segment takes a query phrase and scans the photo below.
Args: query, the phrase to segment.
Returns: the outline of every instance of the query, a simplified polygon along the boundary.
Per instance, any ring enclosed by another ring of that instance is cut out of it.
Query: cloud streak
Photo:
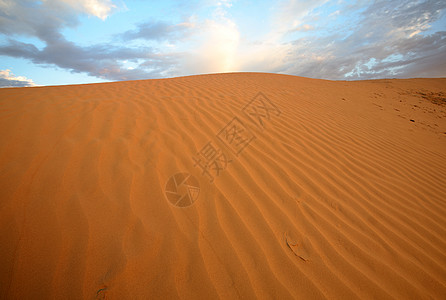
[[[194,27],[195,26],[193,23],[187,22],[176,24],[171,24],[166,22],[160,21],[156,21],[152,22],[146,22],[139,24],[135,30],[129,30],[117,36],[126,41],[138,39],[146,40],[163,41],[169,41],[171,42],[180,40],[186,38]]]

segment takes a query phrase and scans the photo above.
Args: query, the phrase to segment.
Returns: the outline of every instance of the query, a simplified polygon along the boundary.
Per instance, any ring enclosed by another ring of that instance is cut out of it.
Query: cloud
[[[162,41],[177,41],[183,39],[185,39],[190,32],[195,26],[195,24],[191,22],[185,22],[177,24],[172,24],[165,22],[159,21],[154,22],[148,22],[142,23],[138,25],[136,30],[130,30],[118,35],[120,38],[127,41],[137,39],[149,40]]]
[[[162,77],[170,74],[170,64],[174,64],[174,55],[166,53],[160,54],[153,48],[140,46],[136,48],[132,48],[125,45],[117,45],[109,43],[95,44],[88,46],[80,46],[66,39],[60,32],[63,28],[77,26],[79,13],[89,14],[102,19],[106,18],[116,6],[107,0],[85,0],[81,1],[67,0],[49,0],[38,2],[27,0],[12,1],[8,0],[1,0],[0,5],[1,10],[0,17],[0,32],[8,37],[0,46],[0,54],[12,57],[28,59],[34,63],[47,66],[55,66],[76,73],[85,73],[92,76],[110,80],[127,80]],[[11,37],[22,35],[36,37],[46,44],[42,49],[37,48],[34,44],[22,42]],[[134,69],[123,67],[123,60],[137,61],[141,65]],[[162,32],[156,37],[161,38]]]
[[[117,9],[117,7],[112,1],[108,0],[61,0],[65,3],[72,8],[85,13],[89,15],[95,16],[103,20],[104,20],[111,14],[113,10]],[[52,1],[46,0],[46,2],[54,2]]]
[[[294,28],[289,31],[290,33],[293,32],[299,31],[304,32],[314,30],[315,28],[314,26],[307,24],[303,24]]]
[[[193,47],[185,56],[182,62],[187,73],[196,74],[223,72],[237,71],[236,58],[240,35],[235,23],[228,19],[220,19],[216,20],[206,20],[201,27]]]
[[[94,16],[104,20],[118,7],[109,0],[45,0],[41,1],[25,0],[0,0],[0,32],[9,35],[18,35],[22,34],[30,36],[35,36],[44,40],[50,35],[65,27],[73,27],[78,25],[78,18],[79,14],[84,14]]]
[[[296,28],[303,23],[305,17],[306,17],[315,9],[325,4],[329,0],[315,0],[311,1],[301,0],[290,0],[279,2],[279,8],[278,13],[275,17],[275,23],[280,25],[277,27],[282,31],[287,31],[293,28]]]
[[[443,1],[400,1],[396,2],[376,1],[367,6],[363,5],[343,5],[334,16],[347,16],[355,22],[350,23],[334,24],[319,21],[317,32],[313,31],[311,35],[305,35],[289,42],[277,43],[267,47],[260,55],[264,57],[275,57],[274,61],[270,59],[256,64],[263,66],[263,70],[316,78],[333,79],[367,79],[389,77],[446,76],[446,32],[442,31],[428,34],[424,33],[430,28],[430,24],[439,19],[446,5]],[[318,7],[313,4],[305,4],[301,1],[289,1],[290,7],[278,14],[285,19],[291,18],[293,11],[299,10],[297,19],[288,19],[289,30],[282,35],[282,39],[288,34],[296,31],[295,24],[300,24],[297,28],[303,26],[301,21],[319,17],[313,11]],[[258,55],[252,55],[246,59],[243,67],[253,65],[252,61],[258,59]],[[319,5],[323,5],[327,1],[319,1]]]
[[[24,87],[35,86],[35,84],[32,80],[27,78],[23,76],[16,76],[8,69],[4,70],[0,70],[0,87]]]
[[[169,64],[173,64],[175,57],[167,54],[156,54],[152,48],[144,47],[135,49],[122,46],[121,47],[107,44],[98,44],[86,47],[80,47],[60,36],[56,39],[52,39],[41,51],[32,44],[11,40],[6,44],[0,46],[0,55],[4,55],[17,58],[24,58],[32,61],[33,63],[47,65],[55,65],[61,68],[77,73],[85,73],[91,76],[112,80],[132,80],[153,77],[162,77],[164,72]],[[131,60],[135,61],[142,60],[146,61],[138,68],[132,69],[124,68],[122,63],[126,60]]]

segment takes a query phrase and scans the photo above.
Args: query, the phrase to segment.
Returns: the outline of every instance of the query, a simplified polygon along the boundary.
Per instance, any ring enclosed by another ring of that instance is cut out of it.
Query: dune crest
[[[446,79],[377,80],[352,82],[316,80],[292,76],[260,73],[228,73],[164,79],[67,86],[0,89],[0,299],[72,298],[99,299],[151,298],[218,299],[254,298],[301,299],[336,298],[414,299],[424,298],[445,299],[446,289]]]

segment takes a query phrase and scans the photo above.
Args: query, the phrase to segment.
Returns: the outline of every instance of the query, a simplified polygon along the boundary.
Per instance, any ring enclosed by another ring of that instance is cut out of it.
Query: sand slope
[[[168,79],[71,86],[0,89],[0,299],[147,299],[151,298],[214,299],[362,298],[387,299],[445,299],[446,292],[446,79],[383,80],[355,82],[335,82],[261,73],[239,73],[196,76]],[[169,181],[178,172],[192,177],[182,185],[182,174]],[[212,164],[204,165],[205,159],[212,159]]]

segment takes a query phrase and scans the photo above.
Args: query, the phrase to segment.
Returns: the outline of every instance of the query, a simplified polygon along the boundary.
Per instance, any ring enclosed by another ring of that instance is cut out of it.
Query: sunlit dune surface
[[[291,76],[260,73],[227,73],[176,78],[68,86],[0,89],[0,299],[265,299],[392,299],[446,299],[446,79],[379,80],[350,82],[317,80]]]

